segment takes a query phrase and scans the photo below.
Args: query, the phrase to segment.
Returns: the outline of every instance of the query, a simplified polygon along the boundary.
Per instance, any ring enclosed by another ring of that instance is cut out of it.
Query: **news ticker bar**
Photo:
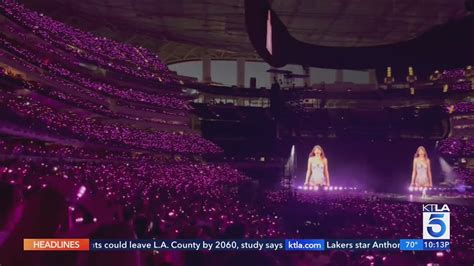
[[[444,240],[403,239],[399,240],[390,239],[380,240],[366,239],[362,240],[348,239],[327,240],[323,239],[286,239],[272,240],[252,239],[244,240],[240,239],[236,240],[211,240],[195,239],[191,240],[187,239],[163,240],[149,239],[136,239],[134,240],[126,239],[24,239],[24,251],[119,251],[142,250],[165,250],[198,251],[204,250],[209,251],[314,251],[337,250],[403,250],[407,251],[440,250],[449,250],[450,246],[450,240]]]

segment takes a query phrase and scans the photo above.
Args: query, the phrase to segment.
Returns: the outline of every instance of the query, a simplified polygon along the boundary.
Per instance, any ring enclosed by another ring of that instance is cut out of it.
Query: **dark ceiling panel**
[[[40,11],[57,19],[88,31],[113,37],[118,40],[136,42],[146,38],[146,43],[134,43],[156,50],[168,41],[212,49],[222,49],[240,53],[254,53],[254,49],[249,41],[245,27],[243,0],[209,0],[205,1],[185,0],[71,0],[64,1],[53,0],[20,0],[28,7]],[[271,6],[285,24],[292,35],[303,42],[331,46],[363,46],[393,43],[414,38],[432,27],[466,15],[464,0],[300,0],[296,1],[274,0]],[[150,40],[155,40],[154,47],[150,47]]]

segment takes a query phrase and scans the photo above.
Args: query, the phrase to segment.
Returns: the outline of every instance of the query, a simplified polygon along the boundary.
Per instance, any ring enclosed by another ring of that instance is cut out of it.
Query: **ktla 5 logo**
[[[450,212],[449,208],[447,204],[445,204],[441,207],[437,204],[424,204],[423,207],[423,239],[450,239]]]

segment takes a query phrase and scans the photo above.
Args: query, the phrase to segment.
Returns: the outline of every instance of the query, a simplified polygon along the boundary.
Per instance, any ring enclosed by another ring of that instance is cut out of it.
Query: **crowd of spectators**
[[[314,238],[367,239],[418,238],[422,227],[422,202],[406,202],[374,193],[366,193],[362,195],[358,192],[334,193],[328,193],[317,196],[310,192],[297,193],[295,197],[290,197],[288,193],[278,192],[267,193],[266,199],[270,205],[288,205],[286,212],[283,216],[284,220],[299,237]],[[474,229],[473,225],[466,225],[465,221],[473,219],[472,207],[451,205],[451,242],[454,248],[445,257],[450,259],[449,263],[445,261],[446,265],[460,265],[473,260],[471,240],[473,236]],[[436,263],[436,255],[432,253],[418,254],[417,260],[405,265],[425,265],[429,263]]]
[[[171,79],[167,66],[154,54],[145,48],[139,47],[135,47],[91,34],[69,26],[63,23],[54,20],[37,12],[28,9],[15,1],[9,0],[0,2],[0,6],[6,15],[42,38],[46,41],[60,49],[66,50],[75,54],[76,56],[106,68],[111,69],[125,73],[129,75],[164,82]]]
[[[18,138],[20,137],[13,138],[7,135],[0,135],[2,139],[0,141],[0,154],[11,158],[24,156],[49,158],[52,159],[80,159],[106,161],[154,161],[162,163],[191,162],[196,161],[192,157],[176,155],[170,155],[148,152],[131,151],[127,149],[111,150],[107,150],[100,146],[86,145],[79,145],[41,141],[30,139]]]
[[[152,94],[136,89],[119,87],[109,84],[93,80],[79,73],[69,70],[58,64],[51,62],[46,62],[43,58],[39,57],[32,52],[21,47],[20,48],[4,38],[0,38],[1,47],[7,51],[16,54],[14,59],[32,72],[38,72],[44,79],[58,83],[62,86],[67,86],[69,90],[74,91],[78,89],[82,91],[88,90],[87,94],[91,97],[98,95],[105,94],[116,97],[123,100],[149,104],[181,110],[189,110],[190,107],[185,100],[168,96],[158,95]],[[37,70],[34,66],[41,67],[41,71]]]
[[[456,102],[458,103],[444,105],[444,109],[445,109],[447,113],[452,114],[465,114],[474,113],[474,103],[472,102]]]
[[[62,161],[31,158],[4,160],[0,165],[0,183],[13,185],[25,195],[41,194],[45,189],[53,189],[63,195],[61,210],[47,208],[46,213],[57,217],[54,222],[57,230],[49,230],[46,224],[39,223],[36,230],[43,237],[59,237],[74,233],[78,237],[94,238],[94,230],[105,230],[112,234],[118,234],[125,238],[158,238],[163,239],[188,238],[268,238],[283,237],[281,226],[281,218],[275,214],[264,211],[262,207],[257,209],[239,197],[239,186],[249,181],[248,177],[225,165],[193,162],[179,162],[169,163],[142,161],[117,162],[77,161]],[[13,255],[6,259],[5,254],[0,254],[2,262],[18,263],[28,261],[29,256],[20,257],[18,249],[11,246],[16,240],[16,230],[22,223],[11,223],[16,208],[26,208],[20,200],[7,209],[10,225],[6,228],[5,237],[0,241]],[[111,260],[119,265],[167,265],[162,263],[166,262],[172,265],[182,265],[179,260],[184,260],[184,254],[176,254],[171,257],[166,252],[159,254],[143,252],[140,256],[160,259],[161,263],[127,263]],[[47,219],[43,223],[48,223],[52,219],[36,212],[34,219]],[[27,214],[25,209],[24,215],[19,219],[31,219],[33,214]],[[18,228],[22,235],[32,228]],[[127,228],[132,233],[124,236]],[[119,224],[128,225],[120,228]]]

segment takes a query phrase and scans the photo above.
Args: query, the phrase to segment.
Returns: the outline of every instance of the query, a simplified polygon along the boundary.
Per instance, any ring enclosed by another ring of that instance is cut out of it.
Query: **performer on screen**
[[[330,184],[329,180],[328,165],[328,161],[321,146],[317,145],[314,147],[309,155],[306,177],[304,185],[317,186],[329,186]]]
[[[426,189],[432,186],[432,178],[430,162],[426,150],[423,146],[418,147],[414,157],[413,163],[413,167],[411,183],[410,187],[421,188],[423,193],[421,197],[426,197]]]

